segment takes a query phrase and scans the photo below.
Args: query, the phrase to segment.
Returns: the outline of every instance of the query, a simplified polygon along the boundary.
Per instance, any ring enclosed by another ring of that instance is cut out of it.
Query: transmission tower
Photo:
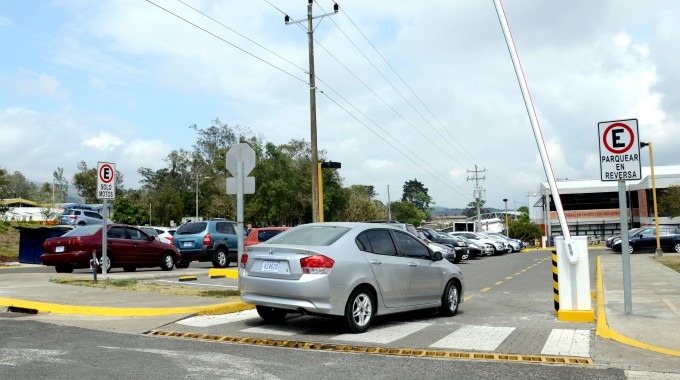
[[[481,232],[481,224],[480,205],[481,201],[484,197],[485,193],[485,189],[480,186],[480,181],[485,180],[485,176],[480,177],[480,173],[485,172],[485,169],[478,170],[477,164],[474,170],[466,170],[470,173],[474,173],[474,176],[468,176],[467,181],[475,181],[475,187],[473,193],[476,203],[477,219],[475,223],[475,232]]]

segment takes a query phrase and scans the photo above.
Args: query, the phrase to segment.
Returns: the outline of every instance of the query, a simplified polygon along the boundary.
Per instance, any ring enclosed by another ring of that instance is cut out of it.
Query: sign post
[[[601,179],[603,181],[618,181],[618,191],[620,218],[620,228],[624,293],[624,312],[627,316],[632,312],[631,277],[629,243],[627,207],[626,198],[626,180],[641,180],[641,168],[638,123],[637,119],[602,122],[598,123],[598,133]]]
[[[253,194],[255,191],[255,178],[247,176],[255,167],[256,157],[255,151],[246,143],[239,143],[230,148],[226,155],[226,168],[234,177],[227,178],[226,184],[227,186],[227,194],[237,194],[237,227],[238,247],[237,266],[240,266],[240,261],[243,253],[244,233],[244,207],[243,202],[244,194]]]
[[[108,207],[107,200],[111,199],[111,200],[115,199],[115,163],[98,162],[97,171],[97,198],[103,201],[103,215],[102,238],[102,257],[100,264],[104,280],[108,279],[106,269],[108,261],[107,252],[107,236],[108,214]]]

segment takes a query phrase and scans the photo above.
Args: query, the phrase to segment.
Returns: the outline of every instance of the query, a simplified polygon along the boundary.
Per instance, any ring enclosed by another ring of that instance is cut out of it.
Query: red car
[[[176,263],[181,260],[181,255],[178,249],[172,245],[160,242],[140,229],[132,226],[113,224],[108,224],[107,229],[107,262],[100,265],[108,272],[114,267],[122,267],[124,271],[131,272],[142,267],[159,267],[165,271],[172,270]],[[39,256],[44,265],[55,266],[56,272],[61,273],[71,273],[74,269],[89,268],[93,250],[101,263],[102,249],[102,224],[78,227],[59,237],[47,238],[43,244],[43,255]]]
[[[264,227],[262,228],[252,228],[244,241],[244,247],[249,247],[247,246],[258,244],[267,240],[290,228],[288,227]]]

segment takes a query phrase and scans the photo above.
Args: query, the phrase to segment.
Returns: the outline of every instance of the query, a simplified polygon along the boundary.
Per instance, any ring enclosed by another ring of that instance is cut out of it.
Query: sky
[[[283,144],[293,139],[311,140],[308,42],[305,22],[284,24],[285,13],[294,21],[307,18],[307,0],[103,0],[3,1],[0,5],[0,166],[10,172],[21,171],[31,182],[52,182],[52,173],[60,166],[71,180],[81,160],[95,168],[98,161],[115,163],[127,188],[139,188],[139,167],[162,169],[171,150],[191,150],[197,135],[190,125],[206,128],[217,118],[229,125],[247,127],[268,142]],[[341,1],[337,14],[314,20],[317,130],[317,144],[329,160],[339,162],[344,185],[373,185],[381,201],[400,199],[405,181],[416,179],[426,187],[436,207],[465,207],[473,200],[476,175],[487,207],[515,209],[528,204],[528,195],[547,179],[493,0]],[[680,134],[680,26],[680,2],[669,0],[574,0],[570,1],[504,0],[503,4],[531,95],[555,179],[599,179],[597,122],[638,118],[641,141],[652,141],[656,166],[678,164],[677,146]],[[314,16],[332,12],[331,0],[317,0],[313,5]],[[642,149],[642,166],[649,166],[648,149]]]

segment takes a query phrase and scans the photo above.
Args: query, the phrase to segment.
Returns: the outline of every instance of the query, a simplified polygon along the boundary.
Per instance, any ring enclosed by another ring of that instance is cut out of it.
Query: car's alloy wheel
[[[676,253],[680,253],[680,242],[676,242],[674,245],[674,250]]]
[[[228,263],[227,253],[224,248],[218,248],[215,253],[213,260],[213,266],[217,268],[223,268],[227,267]]]
[[[163,271],[167,271],[172,270],[175,264],[173,256],[169,253],[165,253],[162,258],[160,267]]]
[[[449,281],[442,296],[442,305],[440,309],[440,313],[445,316],[452,316],[456,314],[458,309],[459,301],[459,290],[457,285],[453,281]]]
[[[633,246],[629,244],[629,249],[628,247],[629,254],[633,254],[634,252],[634,248]]]
[[[279,322],[283,321],[288,313],[286,310],[282,309],[257,305],[256,309],[261,318],[266,321],[273,322]]]
[[[347,302],[345,309],[345,320],[350,332],[357,333],[365,332],[369,327],[372,321],[374,313],[374,303],[372,294],[366,287],[359,287],[352,292]]]
[[[101,273],[102,270],[105,270],[107,274],[111,271],[112,267],[111,260],[111,256],[107,254],[106,261],[106,262],[103,261],[103,257],[98,257],[98,260],[100,264],[98,271]]]

